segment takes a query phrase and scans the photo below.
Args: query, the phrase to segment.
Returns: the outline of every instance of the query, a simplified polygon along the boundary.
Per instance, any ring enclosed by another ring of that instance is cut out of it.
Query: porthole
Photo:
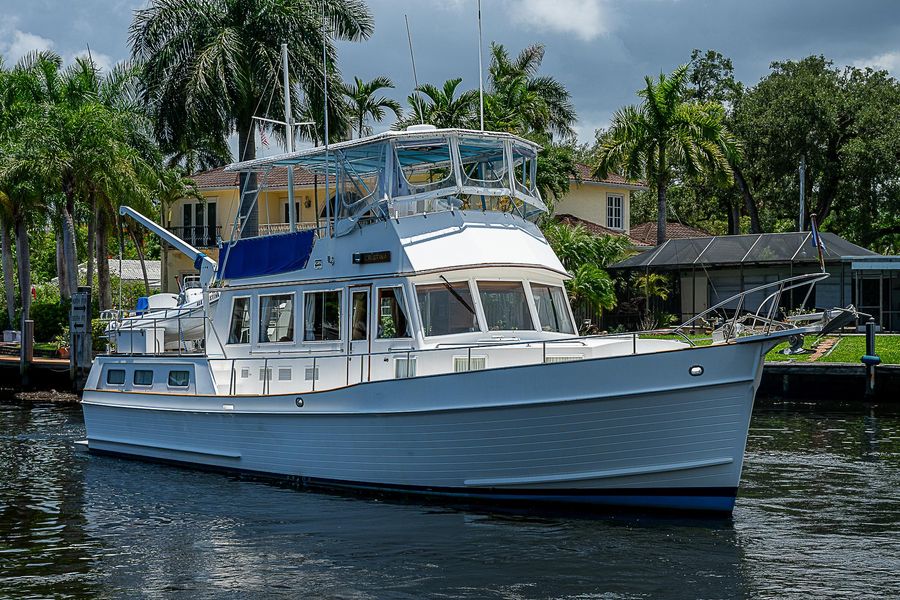
[[[699,365],[695,365],[690,367],[689,372],[691,376],[701,376],[704,372],[704,368]]]

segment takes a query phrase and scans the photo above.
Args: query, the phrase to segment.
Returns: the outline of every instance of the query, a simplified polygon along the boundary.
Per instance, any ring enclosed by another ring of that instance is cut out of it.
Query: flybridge
[[[324,212],[327,234],[339,236],[349,233],[365,218],[380,220],[448,210],[474,210],[508,212],[532,221],[547,211],[536,185],[538,144],[510,134],[456,129],[438,129],[424,124],[401,132],[388,132],[356,140],[233,164],[226,171],[259,173],[260,189],[265,187],[268,174],[273,167],[300,166],[309,171],[324,175],[335,184]]]

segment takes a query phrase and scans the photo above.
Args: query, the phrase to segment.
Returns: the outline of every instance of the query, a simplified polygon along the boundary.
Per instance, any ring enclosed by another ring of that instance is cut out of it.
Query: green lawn
[[[854,335],[852,336],[832,336],[839,341],[827,355],[821,357],[815,362],[848,363],[859,363],[862,356],[865,352],[865,335]],[[876,335],[876,352],[881,358],[883,364],[900,364],[900,335]],[[788,342],[782,342],[766,355],[766,361],[784,361],[809,362],[813,354],[787,355],[781,354],[782,350],[788,346]],[[698,334],[687,336],[697,345],[708,345],[712,341],[706,336]],[[811,350],[822,340],[813,336],[805,336],[804,341],[804,348]],[[670,334],[662,335],[646,335],[641,337],[656,339],[674,339],[683,341],[682,337]]]
[[[865,352],[865,336],[844,336],[830,354],[821,358],[819,362],[837,362],[858,363]],[[876,352],[885,364],[900,364],[900,336],[894,335],[877,335],[875,346]]]

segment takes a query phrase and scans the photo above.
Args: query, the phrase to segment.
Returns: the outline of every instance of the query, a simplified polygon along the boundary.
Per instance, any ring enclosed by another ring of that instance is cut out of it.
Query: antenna
[[[482,48],[483,44],[482,37],[482,27],[481,4],[481,0],[477,0],[478,32],[478,47],[479,69],[479,92],[480,114],[480,130],[484,132],[484,101],[483,78],[483,69]]]
[[[806,209],[805,204],[805,178],[806,166],[805,155],[801,155],[800,159],[799,172],[800,205],[799,210],[799,226],[798,231],[804,231],[805,229]]]
[[[286,43],[281,43],[282,56],[283,78],[284,91],[285,133],[285,149],[287,153],[293,153],[293,138],[294,134],[291,104],[291,94],[289,78],[288,59],[288,47]],[[294,176],[293,165],[287,164],[288,210],[290,231],[294,233],[297,229],[297,218],[294,199]]]
[[[404,14],[406,25],[411,62],[415,88],[413,94],[416,100],[420,117],[420,123],[424,124],[424,116],[421,105],[421,98],[419,95],[417,74],[415,62],[412,42],[408,16]]]
[[[329,143],[328,93],[327,51],[326,5],[326,2],[323,0],[322,7],[323,59],[324,87],[324,134],[325,156],[326,169],[325,176],[326,225],[331,236],[331,205],[329,197],[329,178],[328,173],[329,157],[328,153]]]

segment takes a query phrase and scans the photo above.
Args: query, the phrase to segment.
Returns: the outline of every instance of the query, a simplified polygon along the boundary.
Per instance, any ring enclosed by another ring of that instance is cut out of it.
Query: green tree
[[[348,104],[348,117],[355,122],[358,138],[371,133],[371,127],[367,125],[366,120],[371,117],[375,122],[380,122],[384,119],[386,110],[391,110],[398,119],[402,116],[402,111],[398,102],[383,95],[377,95],[381,89],[391,89],[395,87],[393,82],[387,77],[379,76],[370,81],[366,82],[355,76],[353,84],[346,84],[341,87]]]
[[[462,128],[469,129],[478,127],[478,92],[474,90],[464,91],[457,95],[459,85],[462,81],[461,77],[446,80],[441,88],[428,84],[420,85],[407,99],[410,109],[408,116],[398,121],[396,127],[401,129],[410,125],[423,123],[433,125],[439,128]]]
[[[724,173],[723,177],[730,180],[731,174],[728,157],[737,153],[737,142],[723,124],[724,110],[719,103],[685,101],[685,89],[688,67],[684,64],[669,75],[661,74],[656,82],[649,76],[645,78],[646,87],[637,93],[643,100],[640,106],[628,106],[616,112],[608,133],[599,147],[595,174],[604,178],[612,171],[621,171],[625,176],[636,179],[645,178],[657,189],[657,243],[662,244],[666,238],[666,193],[678,166],[688,177],[702,173]]]
[[[624,238],[616,236],[595,236],[582,226],[572,226],[556,221],[548,221],[543,228],[544,236],[572,278],[565,283],[571,302],[585,302],[595,308],[603,310],[612,310],[617,304],[614,281],[604,269],[625,256],[626,244]]]
[[[253,116],[280,118],[285,93],[291,93],[294,106],[300,106],[299,89],[308,97],[321,95],[324,73],[335,73],[336,52],[333,40],[360,40],[372,35],[373,21],[367,7],[359,0],[330,0],[326,2],[288,2],[279,0],[152,0],[148,7],[136,11],[130,31],[133,58],[144,63],[145,99],[155,107],[157,136],[165,152],[181,147],[196,133],[216,136],[223,140],[234,130],[238,133],[239,161],[256,158]],[[241,200],[240,213],[245,223],[244,232],[253,235],[258,227],[254,194],[246,194]],[[281,42],[288,43],[290,90],[284,90],[281,76]],[[241,189],[255,188],[255,175],[241,177]],[[328,28],[327,33],[322,26],[323,10]],[[327,57],[326,64],[322,64],[323,46]]]
[[[526,136],[531,133],[566,139],[575,136],[573,125],[577,119],[570,94],[564,85],[552,76],[538,76],[545,52],[543,45],[535,44],[524,48],[515,58],[511,58],[503,44],[491,43],[491,61],[488,72],[488,94],[485,99],[485,124],[488,129],[510,132]]]
[[[784,230],[797,228],[799,191],[798,166],[801,155],[806,160],[807,222],[802,224],[808,231],[808,215],[815,213],[825,228],[839,226],[843,234],[862,243],[892,245],[900,229],[898,185],[900,178],[896,148],[900,146],[900,84],[886,72],[852,67],[838,68],[824,56],[811,56],[798,61],[774,62],[770,73],[736,102],[734,112],[734,132],[742,138],[744,149],[743,170],[755,204],[762,207],[761,218],[770,230]]]

